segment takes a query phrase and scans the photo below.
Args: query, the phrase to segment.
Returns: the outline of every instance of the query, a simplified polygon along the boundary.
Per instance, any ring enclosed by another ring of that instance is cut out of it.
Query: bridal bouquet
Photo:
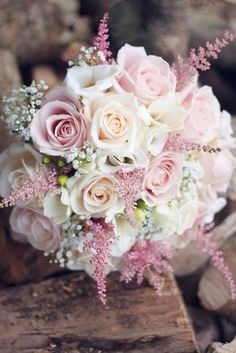
[[[210,68],[209,57],[216,58],[221,49],[233,40],[233,35],[226,32],[223,38],[196,51],[192,49],[187,62],[180,58],[171,67],[163,58],[147,54],[143,47],[136,47],[126,44],[120,49],[115,60],[109,48],[107,23],[109,14],[105,14],[91,48],[82,48],[75,62],[70,62],[63,85],[48,91],[45,82],[22,87],[4,98],[3,118],[11,133],[18,135],[21,141],[14,143],[0,155],[0,193],[2,197],[1,207],[13,206],[10,218],[13,239],[23,242],[29,242],[35,248],[43,251],[54,262],[73,270],[85,270],[96,279],[100,299],[105,303],[106,289],[106,274],[115,270],[121,271],[121,279],[127,282],[136,277],[140,284],[148,270],[155,270],[151,282],[158,293],[161,289],[160,277],[163,272],[172,270],[169,260],[174,253],[195,240],[202,250],[208,252],[215,264],[224,274],[235,296],[235,287],[227,265],[223,263],[222,254],[214,248],[214,241],[211,237],[211,229],[214,216],[225,204],[224,194],[227,189],[235,164],[230,149],[234,144],[229,113],[221,110],[217,99],[209,86],[198,87],[198,72]]]

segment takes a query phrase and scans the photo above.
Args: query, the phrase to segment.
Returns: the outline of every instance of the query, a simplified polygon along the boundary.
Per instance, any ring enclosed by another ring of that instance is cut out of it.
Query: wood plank
[[[141,287],[121,284],[118,280],[118,273],[113,273],[108,278],[108,302],[106,308],[96,299],[95,283],[82,272],[55,278],[36,284],[30,284],[26,286],[21,286],[1,291],[0,306],[1,321],[0,326],[0,353],[22,352],[27,353],[53,352],[57,353],[68,352],[100,352],[159,353],[198,353],[192,329],[190,325],[182,299],[173,277],[167,277],[162,296],[158,297],[153,289],[145,285]]]

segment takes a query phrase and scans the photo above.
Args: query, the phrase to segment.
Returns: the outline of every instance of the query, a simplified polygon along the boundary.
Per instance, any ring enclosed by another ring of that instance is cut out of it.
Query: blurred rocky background
[[[91,44],[100,19],[105,11],[110,11],[110,40],[114,56],[122,45],[127,42],[134,45],[144,45],[148,52],[162,56],[172,64],[178,55],[187,56],[189,49],[213,40],[227,29],[236,33],[236,0],[0,0],[0,97],[7,94],[22,83],[28,84],[33,80],[45,80],[50,88],[57,85],[63,80],[68,60],[75,58],[80,48]],[[210,265],[206,256],[199,256],[194,249],[190,248],[188,253],[182,255],[175,269],[197,336],[202,353],[211,341],[230,341],[236,333],[236,301],[231,301],[224,282]],[[5,226],[5,213],[0,219],[0,253],[5,256],[0,255],[0,288],[11,285],[47,277],[59,269],[48,266],[47,259],[30,247],[17,246],[8,238]],[[211,85],[223,108],[236,116],[236,41],[221,53],[218,60],[212,63],[212,69],[201,74],[201,83]],[[234,214],[217,230],[219,245],[226,244],[223,249],[229,260],[230,267],[236,279],[236,213],[236,194],[232,194],[223,216]],[[0,126],[0,151],[10,142],[2,126]],[[220,349],[206,352],[224,352]],[[192,267],[188,267],[190,258]],[[226,351],[236,353],[236,350]]]

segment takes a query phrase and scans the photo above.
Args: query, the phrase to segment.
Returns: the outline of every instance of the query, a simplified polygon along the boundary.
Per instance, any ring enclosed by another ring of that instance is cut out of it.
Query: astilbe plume
[[[91,232],[93,236],[91,240],[87,240],[84,245],[84,251],[91,250],[93,254],[90,261],[94,269],[93,271],[93,275],[96,280],[97,284],[97,290],[98,296],[100,300],[103,304],[106,304],[106,268],[107,262],[110,256],[110,250],[112,243],[116,237],[114,231],[114,225],[111,223],[106,223],[104,219],[98,219],[94,220],[90,219],[85,221],[85,227],[86,231]]]
[[[199,47],[196,51],[195,47],[190,50],[188,58],[186,62],[180,55],[177,59],[177,62],[172,65],[172,69],[176,76],[177,80],[177,91],[181,90],[188,81],[192,79],[190,78],[199,72],[197,71],[205,71],[210,69],[211,65],[209,59],[217,59],[219,54],[222,50],[222,49],[228,45],[235,39],[235,35],[228,31],[226,31],[221,39],[217,38],[215,39],[214,43],[206,42],[205,47]]]
[[[40,200],[44,198],[48,191],[56,191],[58,187],[57,174],[54,168],[42,166],[39,171],[34,178],[29,176],[16,190],[12,191],[11,195],[7,198],[3,199],[1,203],[0,202],[0,207],[10,207],[14,205],[20,201],[31,201],[39,199]]]
[[[221,151],[221,149],[217,147],[217,148],[212,147],[208,145],[201,145],[197,143],[191,141],[185,138],[178,134],[174,134],[169,137],[165,147],[166,150],[180,153],[185,152],[194,152],[192,151],[202,152],[200,151],[211,153],[217,153]]]
[[[124,256],[124,267],[121,273],[121,280],[127,283],[131,281],[136,277],[137,279],[137,283],[141,284],[144,278],[145,274],[147,270],[154,270],[154,272],[151,283],[159,296],[161,293],[161,287],[160,274],[166,272],[174,272],[169,262],[172,256],[172,251],[168,247],[163,241],[155,240],[139,240]]]
[[[110,62],[112,56],[112,52],[110,51],[109,32],[108,28],[109,14],[110,13],[106,12],[101,20],[99,25],[98,32],[93,41],[93,45],[101,52],[102,52],[106,60],[105,62]]]
[[[234,280],[233,279],[232,274],[228,266],[225,262],[222,251],[217,249],[217,245],[212,238],[212,233],[211,231],[214,225],[215,224],[209,224],[211,225],[202,226],[196,225],[194,231],[197,237],[196,238],[197,244],[201,250],[209,256],[213,264],[222,274],[228,285],[230,289],[232,299],[236,299],[236,285]]]
[[[113,174],[116,179],[115,189],[117,194],[120,198],[124,199],[125,203],[125,213],[129,221],[132,226],[136,226],[134,210],[136,206],[137,201],[140,197],[140,193],[143,189],[144,169],[140,168],[135,168],[134,170],[128,171],[120,169],[117,173]]]

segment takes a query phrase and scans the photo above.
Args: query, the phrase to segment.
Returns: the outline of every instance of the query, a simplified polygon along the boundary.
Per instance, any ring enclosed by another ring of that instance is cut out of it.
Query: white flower
[[[108,153],[120,154],[129,153],[133,151],[135,145],[137,132],[139,123],[137,113],[138,106],[137,99],[131,94],[109,94],[97,100],[92,104],[91,133],[91,137],[94,144],[97,148],[110,151]]]
[[[65,187],[61,187],[61,194],[59,194],[52,192],[48,192],[44,199],[43,203],[44,213],[45,216],[53,219],[55,223],[60,224],[65,222],[70,216],[72,211],[71,212],[71,208],[69,205],[69,195],[68,191]]]
[[[148,113],[151,115],[152,119],[152,124],[154,125],[159,122],[166,125],[170,131],[183,129],[183,124],[185,113],[185,109],[180,105],[176,103],[176,100],[174,95],[170,94],[168,95],[160,98],[149,105],[148,109]]]
[[[121,215],[117,215],[114,220],[115,229],[115,234],[117,235],[118,239],[113,242],[111,250],[111,255],[115,257],[120,257],[124,255],[135,243],[138,230],[132,227],[125,217],[125,216]]]
[[[79,66],[75,66],[67,70],[67,74],[65,80],[65,85],[71,89],[80,96],[94,99],[102,95],[107,90],[112,87],[113,83],[113,78],[118,75],[119,75],[120,71],[118,65],[107,65],[99,65],[91,66],[87,65]]]
[[[12,191],[19,187],[29,177],[35,177],[39,171],[42,157],[35,149],[28,144],[18,143],[12,143],[6,150],[0,154],[0,195],[3,197],[8,197]]]
[[[110,174],[115,173],[123,167],[125,167],[125,170],[129,171],[134,169],[135,168],[146,168],[148,161],[147,155],[140,149],[136,148],[135,148],[133,153],[128,153],[123,155],[123,157],[120,153],[119,155],[105,154],[104,153],[99,156],[97,161],[99,169],[104,173],[106,173]]]
[[[67,184],[69,191],[70,204],[73,212],[77,214],[88,215],[95,217],[112,217],[112,215],[123,211],[124,207],[124,202],[117,197],[114,186],[115,180],[112,176],[101,173],[97,171],[92,171],[87,175],[79,178],[73,177],[69,179]]]
[[[153,216],[155,221],[157,225],[163,229],[163,233],[167,235],[168,236],[173,234],[178,231],[177,230],[179,226],[180,222],[180,215],[179,211],[177,207],[172,207],[168,204],[161,204],[153,208]]]

